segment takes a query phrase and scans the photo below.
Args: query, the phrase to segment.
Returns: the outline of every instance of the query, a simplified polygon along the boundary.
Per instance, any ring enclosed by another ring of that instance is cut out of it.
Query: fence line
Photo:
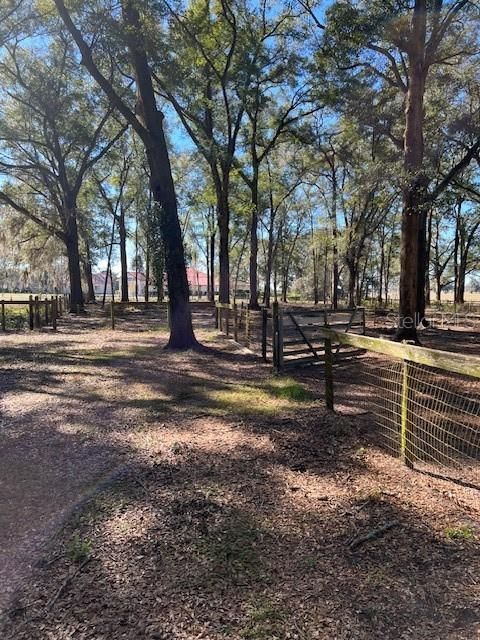
[[[52,296],[43,300],[37,295],[36,296],[30,295],[28,300],[0,300],[0,325],[3,332],[7,331],[7,306],[14,306],[27,308],[28,324],[30,330],[38,329],[47,326],[51,326],[53,330],[57,330],[57,319],[62,316],[66,309],[67,297],[58,295]]]
[[[413,467],[414,463],[432,463],[448,465],[456,465],[467,459],[478,461],[480,457],[480,401],[478,392],[480,385],[480,357],[471,356],[392,342],[384,339],[341,333],[326,328],[321,331],[326,344],[325,389],[325,402],[333,410],[336,372],[334,359],[331,353],[331,345],[335,343],[355,347],[374,354],[386,356],[386,363],[375,359],[373,363],[359,357],[355,362],[355,372],[349,372],[350,383],[354,385],[353,377],[358,376],[359,383],[368,387],[369,391],[363,394],[361,401],[373,416],[388,449],[400,457],[407,466]]]
[[[272,361],[275,370],[280,371],[286,368],[315,363],[324,360],[324,345],[323,338],[318,331],[320,328],[329,327],[348,332],[365,334],[365,309],[361,307],[352,309],[348,308],[334,310],[327,308],[298,307],[274,303],[271,309],[252,310],[243,305],[219,303],[216,306],[216,328],[243,345],[261,354],[264,361]]]

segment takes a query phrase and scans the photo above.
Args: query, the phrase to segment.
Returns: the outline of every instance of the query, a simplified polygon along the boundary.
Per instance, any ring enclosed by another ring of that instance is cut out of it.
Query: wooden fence
[[[9,306],[19,307],[23,307],[27,310],[28,324],[30,330],[38,329],[47,326],[51,326],[55,331],[57,328],[57,320],[65,312],[67,304],[67,298],[64,296],[53,296],[42,299],[38,296],[34,296],[30,295],[28,300],[0,300],[0,313],[1,329],[4,333],[7,329],[7,311]]]
[[[478,394],[478,382],[480,378],[480,357],[431,349],[387,340],[340,332],[325,327],[318,330],[324,340],[325,364],[325,399],[327,408],[334,410],[335,384],[335,364],[332,346],[336,344],[386,356],[386,362],[373,364],[369,371],[360,369],[361,382],[367,387],[365,404],[389,441],[389,448],[399,454],[404,463],[411,468],[415,462],[431,462],[453,465],[465,458],[477,461],[480,457],[480,402]],[[462,378],[455,377],[447,374],[459,374]],[[362,367],[359,360],[355,369]]]
[[[116,329],[116,318],[128,316],[131,310],[144,312],[154,310],[160,322],[165,323],[169,325],[170,321],[169,316],[169,303],[166,301],[160,301],[153,300],[148,302],[142,301],[110,301],[105,307],[105,312],[109,314],[111,328]],[[215,303],[207,301],[190,301],[189,305],[192,313],[197,316],[206,314],[209,316],[208,323],[210,323],[215,310]]]
[[[216,328],[243,345],[260,354],[265,361],[272,361],[275,370],[281,371],[286,368],[315,363],[324,360],[324,341],[318,329],[328,327],[341,331],[365,334],[365,310],[361,308],[336,310],[301,307],[273,305],[272,309],[251,310],[243,305],[220,304],[216,304]]]

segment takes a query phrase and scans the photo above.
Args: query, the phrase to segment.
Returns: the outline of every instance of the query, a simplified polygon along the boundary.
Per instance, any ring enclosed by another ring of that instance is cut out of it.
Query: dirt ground
[[[81,319],[64,319],[58,332],[19,333],[0,337],[0,568],[1,600],[0,637],[27,640],[207,639],[470,640],[480,637],[480,490],[409,470],[377,447],[374,427],[352,399],[346,375],[336,391],[336,415],[324,410],[321,369],[275,378],[259,358],[215,333],[209,313],[195,317],[203,351],[173,354],[162,349],[168,335],[155,317],[135,313],[118,322],[116,331],[109,330],[98,312]],[[470,341],[470,335],[451,340],[461,352]],[[433,331],[428,340],[442,342]]]

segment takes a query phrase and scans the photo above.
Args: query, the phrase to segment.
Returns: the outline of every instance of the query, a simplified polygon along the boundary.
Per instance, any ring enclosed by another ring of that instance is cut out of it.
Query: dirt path
[[[206,351],[170,355],[160,349],[167,337],[152,319],[119,322],[118,331],[91,330],[91,321],[69,322],[56,334],[6,336],[0,347],[2,521],[0,525],[0,583],[6,586],[2,601],[12,607],[3,620],[5,638],[25,639],[175,639],[360,639],[471,640],[479,635],[479,493],[474,489],[413,473],[375,447],[367,420],[356,415],[346,392],[337,405],[349,415],[331,416],[323,410],[321,379],[311,374],[292,379],[274,378],[257,358],[205,329],[200,332]],[[51,540],[63,518],[80,498],[119,467],[125,472],[92,498]],[[388,524],[393,526],[383,534],[352,549],[349,543]]]
[[[139,318],[139,313],[117,321],[117,331],[109,331],[103,313],[93,308],[85,318],[65,317],[56,334],[47,329],[43,332],[10,334],[0,337],[0,504],[0,609],[7,607],[18,584],[28,576],[34,564],[39,561],[43,545],[58,528],[69,512],[103,480],[132,460],[132,450],[124,435],[131,430],[140,429],[151,418],[146,387],[142,382],[126,379],[125,370],[135,366],[133,361],[137,355],[161,349],[165,341],[165,334],[158,331],[159,323],[155,315]],[[196,324],[201,328],[211,322],[208,312],[196,315]]]

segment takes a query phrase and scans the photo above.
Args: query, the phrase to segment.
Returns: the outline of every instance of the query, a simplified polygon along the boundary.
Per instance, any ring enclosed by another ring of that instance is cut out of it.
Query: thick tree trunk
[[[407,340],[418,343],[417,327],[424,293],[420,289],[424,290],[425,258],[425,248],[422,244],[427,195],[428,182],[423,170],[424,141],[423,136],[425,76],[426,0],[415,0],[415,7],[413,13],[409,57],[409,81],[406,101],[404,143],[404,166],[408,179],[403,191],[403,201],[400,263],[401,267],[400,282],[399,325],[395,336],[397,340]]]
[[[417,324],[421,324],[426,327],[429,324],[425,317],[426,305],[427,267],[428,269],[427,234],[427,217],[426,204],[424,204],[418,213],[419,219],[418,257],[418,278],[417,301]]]
[[[70,313],[84,313],[84,298],[82,288],[79,248],[79,238],[75,203],[71,203],[67,208],[64,215],[65,221],[65,230],[69,277],[70,285]]]
[[[155,209],[154,214],[158,217],[164,246],[169,298],[170,324],[170,336],[167,347],[178,349],[190,348],[197,345],[193,330],[189,301],[189,292],[181,229],[178,216],[177,203],[168,150],[163,128],[163,114],[158,110],[149,66],[146,54],[139,36],[142,28],[138,11],[132,0],[123,0],[123,14],[126,25],[133,30],[129,37],[129,48],[134,68],[138,94],[137,111],[138,117],[146,129],[144,141],[150,173],[150,184]]]
[[[228,180],[225,180],[220,183],[219,189],[217,185],[217,214],[219,233],[219,303],[230,303],[230,271],[229,248],[229,225],[230,219],[228,189]]]

